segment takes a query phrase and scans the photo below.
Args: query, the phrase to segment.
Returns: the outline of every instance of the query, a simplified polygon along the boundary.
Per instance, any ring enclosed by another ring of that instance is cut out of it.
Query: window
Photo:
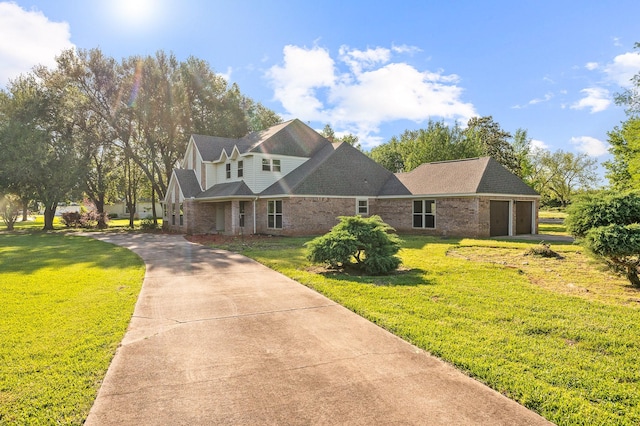
[[[237,164],[237,176],[238,178],[243,177],[243,162],[241,159]]]
[[[413,200],[413,228],[435,228],[435,215],[436,207],[435,200]]]
[[[184,215],[183,209],[183,205],[182,202],[179,206],[179,225],[182,226],[184,225],[183,219]]]
[[[240,201],[239,204],[239,225],[240,227],[244,227],[245,225],[245,206],[246,202],[244,201]]]
[[[282,229],[282,200],[272,200],[268,202],[268,228],[277,229]]]
[[[368,215],[368,199],[357,199],[356,202],[356,214],[361,215]]]
[[[279,159],[272,159],[274,160],[266,159],[262,159],[262,169],[263,171],[267,171],[280,172],[281,170],[281,163]]]
[[[226,163],[225,168],[226,166],[226,178],[229,179],[231,178],[231,165],[230,163]]]

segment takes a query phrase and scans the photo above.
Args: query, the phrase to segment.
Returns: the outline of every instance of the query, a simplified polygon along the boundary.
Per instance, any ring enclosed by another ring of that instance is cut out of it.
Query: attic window
[[[225,168],[226,166],[226,178],[229,179],[231,178],[231,165],[230,163],[226,163]]]
[[[263,171],[267,171],[280,172],[281,170],[281,164],[279,159],[262,159],[262,169]]]
[[[237,164],[237,176],[238,178],[243,177],[243,162],[241,159]]]

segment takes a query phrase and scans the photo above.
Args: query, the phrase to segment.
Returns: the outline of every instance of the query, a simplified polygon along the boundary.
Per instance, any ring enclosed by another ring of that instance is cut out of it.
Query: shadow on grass
[[[31,274],[44,268],[60,268],[74,265],[80,263],[84,263],[104,269],[125,269],[141,261],[135,257],[115,255],[123,249],[110,244],[106,244],[94,239],[60,233],[51,233],[33,232],[0,233],[0,273],[14,273]]]
[[[417,268],[409,269],[400,269],[385,275],[368,275],[354,267],[348,267],[344,269],[331,269],[315,266],[307,269],[308,272],[317,274],[329,279],[338,281],[353,282],[365,284],[373,284],[377,286],[386,286],[390,287],[401,286],[410,286],[427,285],[434,284],[429,280],[425,279],[426,271]]]

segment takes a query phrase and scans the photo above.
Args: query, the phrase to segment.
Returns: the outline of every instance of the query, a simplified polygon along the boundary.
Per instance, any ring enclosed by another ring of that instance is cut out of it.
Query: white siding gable
[[[292,171],[304,163],[309,158],[301,157],[279,156],[274,156],[262,154],[257,154],[252,157],[253,161],[251,167],[252,173],[251,180],[248,180],[249,176],[245,179],[245,181],[251,190],[256,193],[261,192]],[[275,160],[280,160],[280,171],[262,171],[262,159]]]

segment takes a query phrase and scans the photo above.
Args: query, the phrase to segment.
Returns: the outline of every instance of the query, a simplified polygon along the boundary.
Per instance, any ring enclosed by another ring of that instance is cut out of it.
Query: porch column
[[[239,227],[239,216],[240,212],[239,205],[239,201],[237,200],[232,200],[231,203],[231,227],[230,231],[231,235],[238,235],[240,230]]]

